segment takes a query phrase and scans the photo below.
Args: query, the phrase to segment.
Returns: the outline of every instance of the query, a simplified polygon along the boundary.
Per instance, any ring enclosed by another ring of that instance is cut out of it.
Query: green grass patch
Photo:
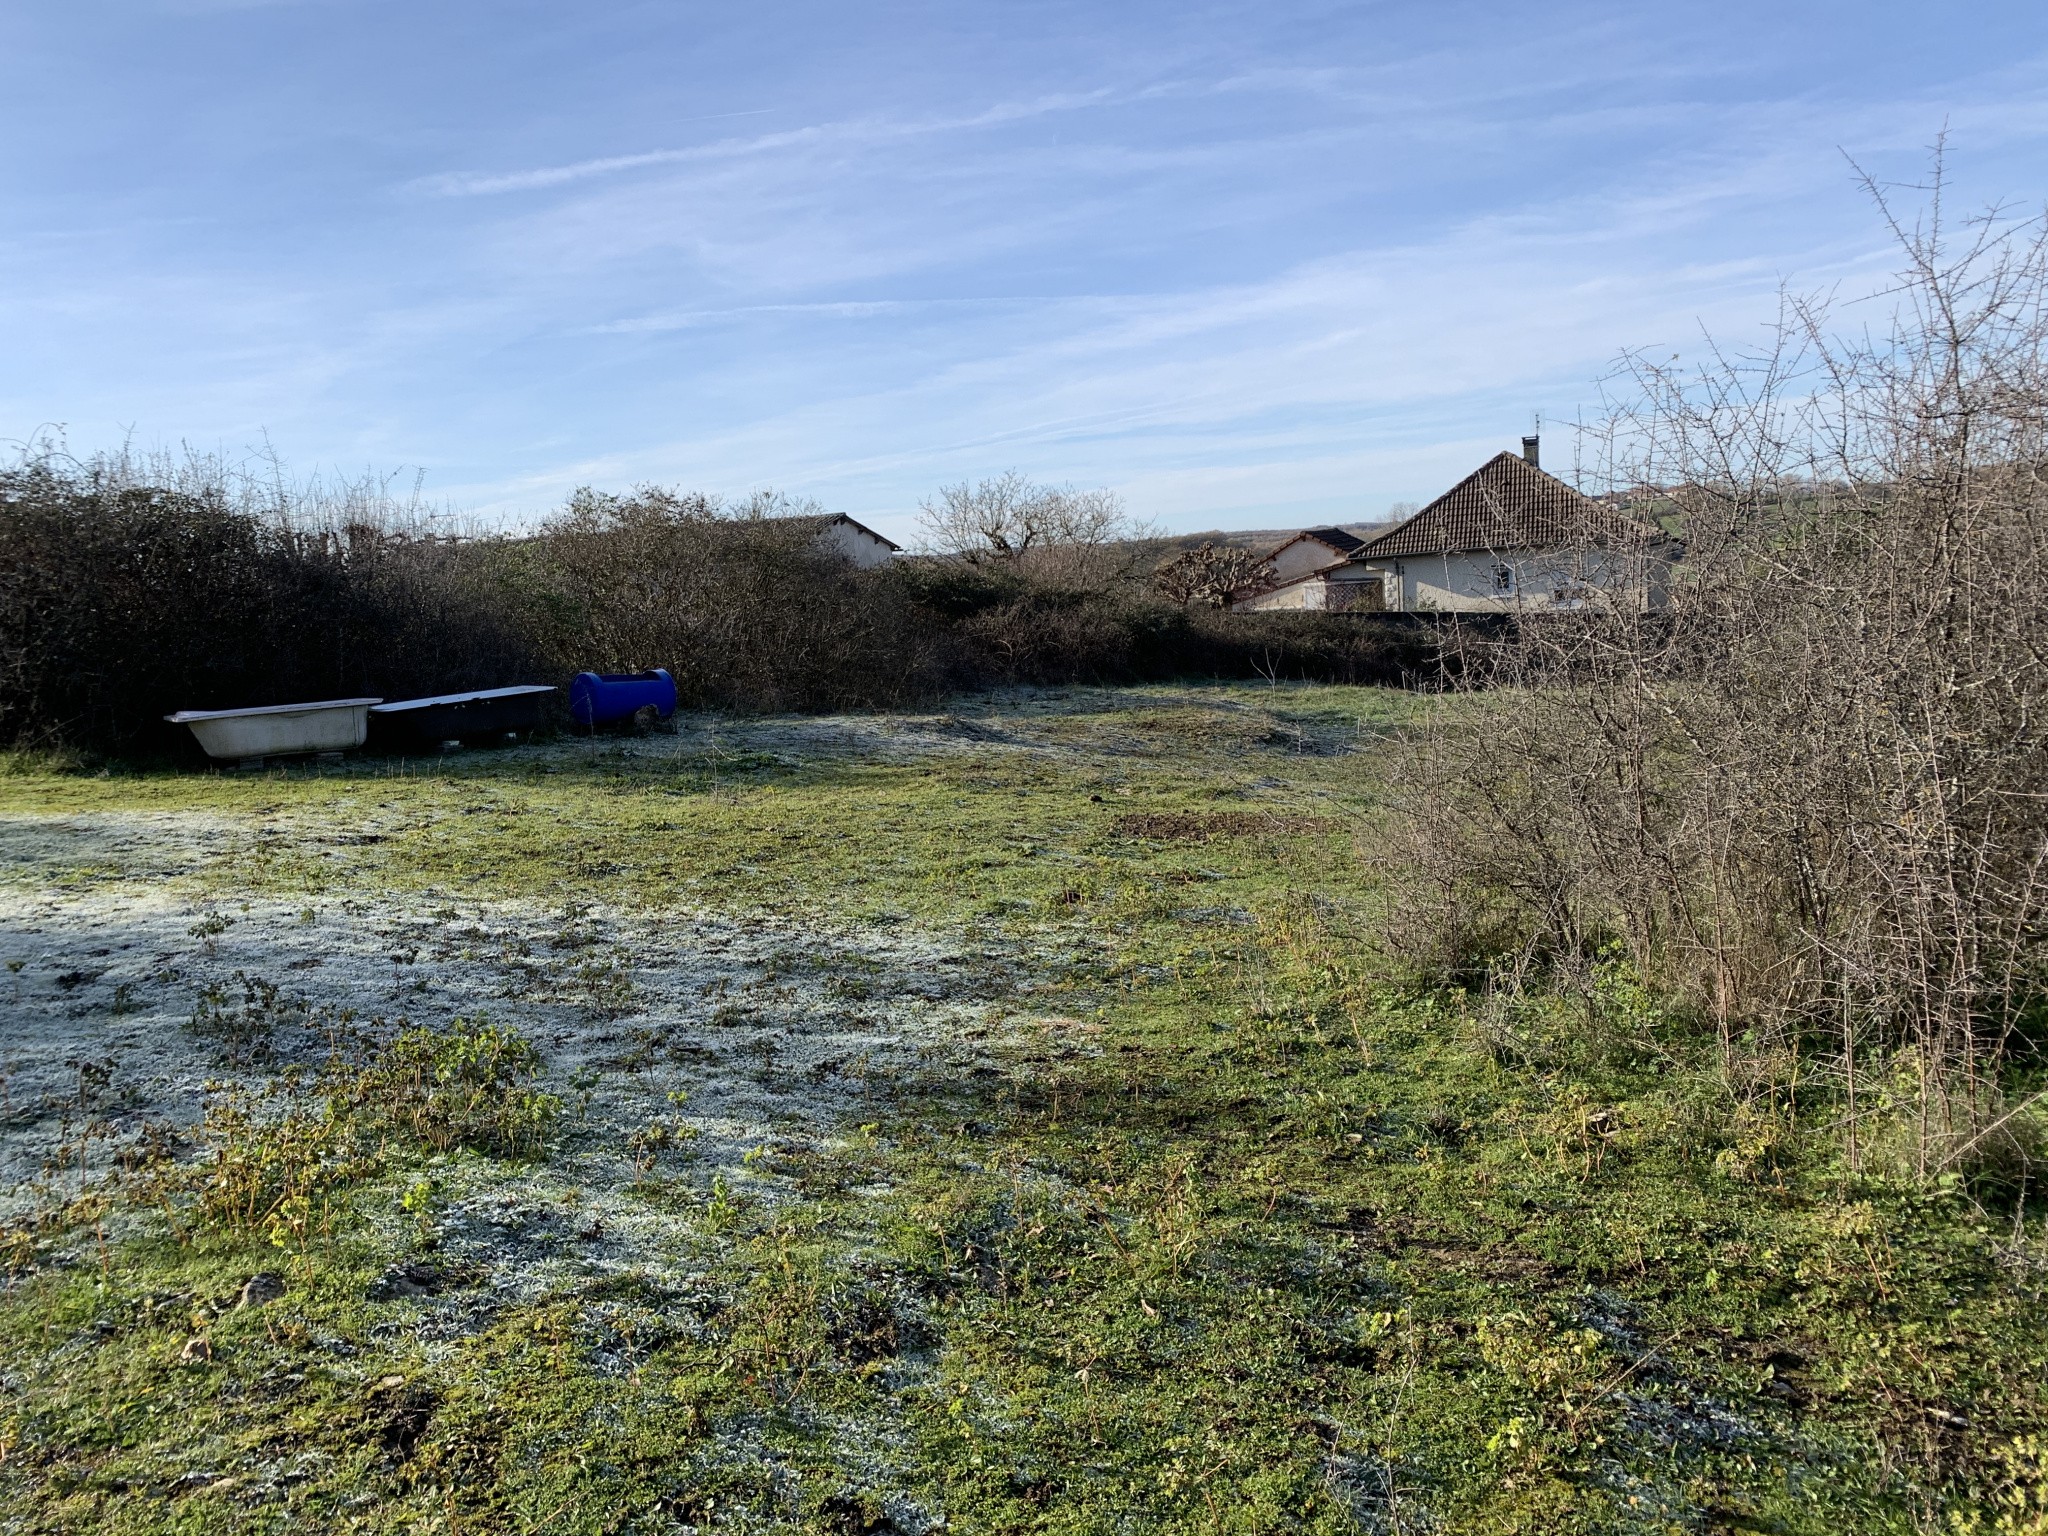
[[[0,1311],[0,1476],[11,1528],[27,1531],[951,1531],[2033,1531],[2043,1528],[2044,1246],[2036,1220],[1845,1173],[1822,1106],[1735,1101],[1699,1039],[1618,974],[1587,999],[1533,1001],[1517,1017],[1389,990],[1371,966],[1380,745],[1415,702],[1366,690],[1212,688],[1039,693],[960,704],[971,746],[910,720],[902,753],[806,746],[805,722],[692,724],[692,735],[276,777],[9,775],[0,807],[36,878],[119,885],[143,859],[60,830],[115,817],[211,829],[177,881],[204,897],[447,892],[467,900],[612,902],[647,914],[715,910],[985,933],[1027,955],[1085,936],[1085,959],[1039,965],[979,1072],[909,1085],[819,1146],[760,1144],[735,1168],[704,1164],[686,1098],[623,1128],[579,1115],[587,1090],[490,1025],[395,1037],[289,1107],[251,1103],[95,1203],[53,1202],[25,1236]],[[278,1143],[232,1221],[194,1203],[223,1136]],[[631,1271],[595,1261],[607,1222],[658,1233]],[[592,997],[591,1026],[622,1030],[619,1074],[646,1066],[616,1019],[630,999]],[[830,995],[871,1002],[879,973],[844,965]],[[231,996],[206,1021],[224,1039],[255,1005]]]

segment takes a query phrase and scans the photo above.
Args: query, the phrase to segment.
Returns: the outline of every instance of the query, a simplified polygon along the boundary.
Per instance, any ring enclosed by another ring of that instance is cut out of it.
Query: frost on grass
[[[316,1081],[323,1063],[351,1040],[390,1043],[409,1027],[450,1038],[486,1019],[539,1049],[542,1086],[562,1103],[540,1156],[498,1159],[453,1148],[366,1189],[357,1207],[392,1262],[366,1286],[371,1354],[447,1362],[508,1314],[574,1299],[585,1356],[598,1376],[633,1377],[654,1350],[760,1306],[746,1278],[763,1241],[803,1219],[821,1258],[813,1329],[833,1358],[862,1362],[885,1395],[910,1389],[928,1366],[920,1300],[890,1266],[866,1255],[876,1187],[856,1188],[824,1227],[814,1202],[818,1170],[867,1140],[901,1103],[995,1074],[1035,983],[1067,957],[1039,951],[1028,960],[979,936],[919,932],[902,923],[851,924],[564,903],[458,900],[347,887],[296,900],[218,900],[180,879],[197,864],[231,857],[252,835],[199,817],[11,819],[0,881],[0,1223],[28,1233],[33,1214],[72,1199],[141,1147],[195,1154],[203,1115],[226,1096],[260,1115],[318,1106],[279,1085]],[[852,1483],[892,1506],[897,1529],[923,1529],[923,1516],[890,1488],[897,1455],[890,1425],[819,1420]],[[140,1204],[18,1255],[38,1267],[102,1263],[95,1245],[158,1218]],[[729,1466],[776,1463],[753,1416],[725,1422],[703,1450]]]
[[[367,1290],[383,1315],[373,1336],[438,1358],[512,1309],[579,1294],[594,1369],[630,1373],[650,1349],[734,1305],[733,1260],[782,1206],[801,1207],[805,1171],[910,1095],[987,1074],[1035,973],[1007,950],[888,925],[827,929],[786,919],[383,895],[203,904],[139,881],[102,879],[79,888],[0,884],[0,1074],[0,1220],[70,1196],[148,1138],[184,1145],[223,1083],[256,1091],[319,1068],[341,1038],[488,1018],[534,1043],[563,1110],[544,1155],[520,1163],[464,1154],[437,1157],[406,1198],[374,1201],[370,1218],[397,1259]],[[880,1272],[837,1287],[842,1351],[872,1347],[891,1372],[916,1370],[917,1308]],[[44,1253],[43,1262],[90,1262],[91,1234],[78,1235],[77,1250]],[[124,832],[121,861],[150,860],[152,847]]]
[[[152,1133],[193,1163],[209,1144],[199,1119],[230,1083],[258,1115],[298,1105],[317,1116],[320,1063],[354,1030],[388,1045],[406,1027],[451,1039],[485,1019],[533,1043],[545,1063],[538,1085],[563,1104],[535,1156],[411,1148],[345,1189],[357,1229],[326,1257],[264,1253],[261,1229],[237,1229],[252,1257],[189,1302],[194,1333],[162,1344],[181,1370],[230,1372],[260,1346],[199,1320],[201,1304],[227,1319],[263,1264],[277,1264],[297,1306],[311,1262],[347,1265],[346,1298],[299,1347],[390,1425],[388,1456],[401,1463],[435,1408],[479,1387],[484,1356],[535,1329],[559,1330],[604,1401],[635,1405],[648,1392],[697,1416],[673,1480],[732,1488],[741,1503],[811,1512],[854,1529],[924,1530],[937,1518],[915,1476],[921,1405],[938,1379],[941,1301],[989,1277],[946,1270],[898,1230],[935,1169],[980,1177],[982,1121],[964,1117],[943,1151],[890,1149],[891,1123],[955,1124],[953,1098],[1000,1099],[1035,1065],[1101,1052],[1090,981],[1101,974],[1080,912],[1037,928],[1027,952],[960,903],[959,927],[597,904],[571,881],[546,900],[481,899],[385,889],[385,858],[450,816],[445,783],[417,797],[368,773],[334,797],[282,795],[229,816],[187,810],[0,817],[0,1071],[0,1229],[25,1206],[63,1200]],[[493,753],[491,771],[514,776],[678,755],[693,771],[855,755],[1170,759],[1270,736],[1266,712],[1231,703],[1159,711],[1141,701],[1097,730],[1062,723],[1073,702],[1024,699],[938,717],[861,721],[686,722],[678,736]],[[137,1450],[133,1465],[146,1480],[242,1480],[251,1498],[305,1476],[222,1433],[202,1442],[181,1436]],[[32,1266],[96,1274],[107,1252],[91,1222],[38,1231]],[[1067,1194],[1059,1170],[1018,1170],[1017,1188]],[[65,1368],[54,1354],[36,1375],[40,1402],[61,1395]],[[300,1100],[263,1095],[297,1071],[307,1083]],[[550,1372],[520,1386],[552,1412]],[[791,1437],[811,1437],[806,1471],[789,1461]]]
[[[1015,956],[884,926],[826,932],[771,917],[744,920],[573,905],[448,904],[431,897],[196,905],[135,890],[0,896],[0,992],[9,1020],[0,1040],[7,1106],[0,1128],[0,1182],[11,1186],[39,1170],[63,1121],[91,1110],[110,1120],[196,1121],[207,1081],[317,1063],[335,1020],[430,1023],[481,1015],[518,1029],[542,1049],[555,1085],[588,1084],[583,1120],[594,1133],[571,1138],[571,1160],[631,1168],[630,1151],[599,1148],[604,1127],[627,1133],[658,1117],[687,1122],[701,1165],[724,1165],[773,1140],[814,1141],[907,1087],[972,1071],[1028,980]]]
[[[1378,733],[1364,719],[1340,709],[1302,709],[1311,700],[1292,689],[1273,691],[1273,703],[1246,700],[1225,692],[1172,688],[1017,687],[957,699],[945,712],[748,718],[678,714],[671,733],[595,748],[645,763],[682,762],[717,773],[722,763],[737,772],[769,762],[790,765],[838,758],[900,763],[932,758],[1090,760],[1105,764],[1126,758],[1184,758],[1191,754],[1241,755],[1249,750],[1313,756],[1342,755]]]
[[[551,1284],[554,1229],[594,1235],[572,1245],[578,1264],[638,1262],[661,1222],[638,1192],[653,1176],[775,1199],[773,1166],[817,1152],[905,1093],[989,1071],[984,1045],[1002,1032],[1031,981],[1017,955],[985,944],[882,925],[829,929],[793,920],[566,904],[452,902],[440,897],[355,893],[309,900],[200,903],[133,875],[67,887],[13,880],[0,885],[0,1088],[0,1215],[31,1198],[36,1184],[88,1175],[150,1128],[188,1129],[202,1116],[210,1081],[258,1082],[319,1065],[339,1028],[383,1030],[482,1017],[517,1030],[543,1052],[549,1086],[572,1107],[555,1152],[540,1168],[493,1173],[447,1220],[475,1228],[516,1261],[502,1266],[522,1289]],[[171,820],[83,825],[76,817],[58,827],[16,820],[9,829],[10,864],[171,870],[228,834]]]
[[[122,881],[145,885],[175,878],[206,862],[234,859],[260,845],[265,834],[251,829],[247,819],[187,810],[87,812],[60,816],[9,816],[0,820],[0,891],[6,891],[8,923],[16,912],[32,907],[36,894],[54,887]]]

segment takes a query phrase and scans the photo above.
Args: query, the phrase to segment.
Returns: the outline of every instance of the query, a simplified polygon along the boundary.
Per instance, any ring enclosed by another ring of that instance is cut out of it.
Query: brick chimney
[[[1522,456],[1527,464],[1533,468],[1540,468],[1539,449],[1539,437],[1535,435],[1526,435],[1521,438],[1522,448]]]

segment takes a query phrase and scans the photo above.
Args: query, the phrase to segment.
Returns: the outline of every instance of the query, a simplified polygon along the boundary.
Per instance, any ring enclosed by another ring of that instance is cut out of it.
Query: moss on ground
[[[1082,928],[1096,958],[1048,970],[988,1071],[910,1091],[820,1149],[760,1151],[759,1185],[687,1180],[688,1143],[644,1142],[632,1198],[672,1219],[672,1251],[643,1273],[572,1275],[536,1294],[493,1289],[435,1248],[433,1206],[468,1188],[539,1188],[550,1157],[523,1165],[397,1143],[316,1222],[276,1236],[110,1218],[89,1205],[25,1246],[0,1308],[0,1526],[53,1531],[948,1531],[2040,1531],[2044,1482],[2042,1240],[1955,1189],[1915,1190],[1848,1176],[1817,1105],[1769,1113],[1729,1101],[1698,1038],[1615,971],[1588,998],[1532,1002],[1507,1031],[1456,996],[1403,996],[1374,979],[1366,945],[1379,895],[1369,825],[1383,770],[1376,743],[1413,716],[1414,700],[1368,690],[1212,688],[1043,693],[969,702],[939,720],[868,723],[851,749],[816,722],[692,722],[685,735],[309,773],[81,778],[19,769],[0,782],[0,812],[24,828],[139,816],[212,829],[170,879],[197,895],[419,892],[859,918],[999,933],[1022,947]],[[53,832],[8,877],[58,886],[141,879],[119,854],[76,859]],[[236,1304],[257,1272],[277,1273],[283,1295]],[[549,1157],[573,1156],[585,1131],[570,1116]]]

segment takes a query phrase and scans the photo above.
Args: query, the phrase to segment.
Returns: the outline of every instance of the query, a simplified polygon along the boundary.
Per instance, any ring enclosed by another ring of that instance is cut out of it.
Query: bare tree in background
[[[1151,536],[1154,530],[1129,516],[1120,497],[1106,489],[1085,490],[1036,484],[1013,470],[993,479],[942,487],[935,496],[921,503],[921,520],[932,552],[978,567],[996,567],[1068,585],[1096,588],[1132,576],[1141,554],[1133,542]]]
[[[785,518],[823,518],[831,515],[829,509],[815,498],[797,496],[770,488],[752,491],[735,503],[720,505],[717,510],[720,516],[732,521],[761,521]]]

